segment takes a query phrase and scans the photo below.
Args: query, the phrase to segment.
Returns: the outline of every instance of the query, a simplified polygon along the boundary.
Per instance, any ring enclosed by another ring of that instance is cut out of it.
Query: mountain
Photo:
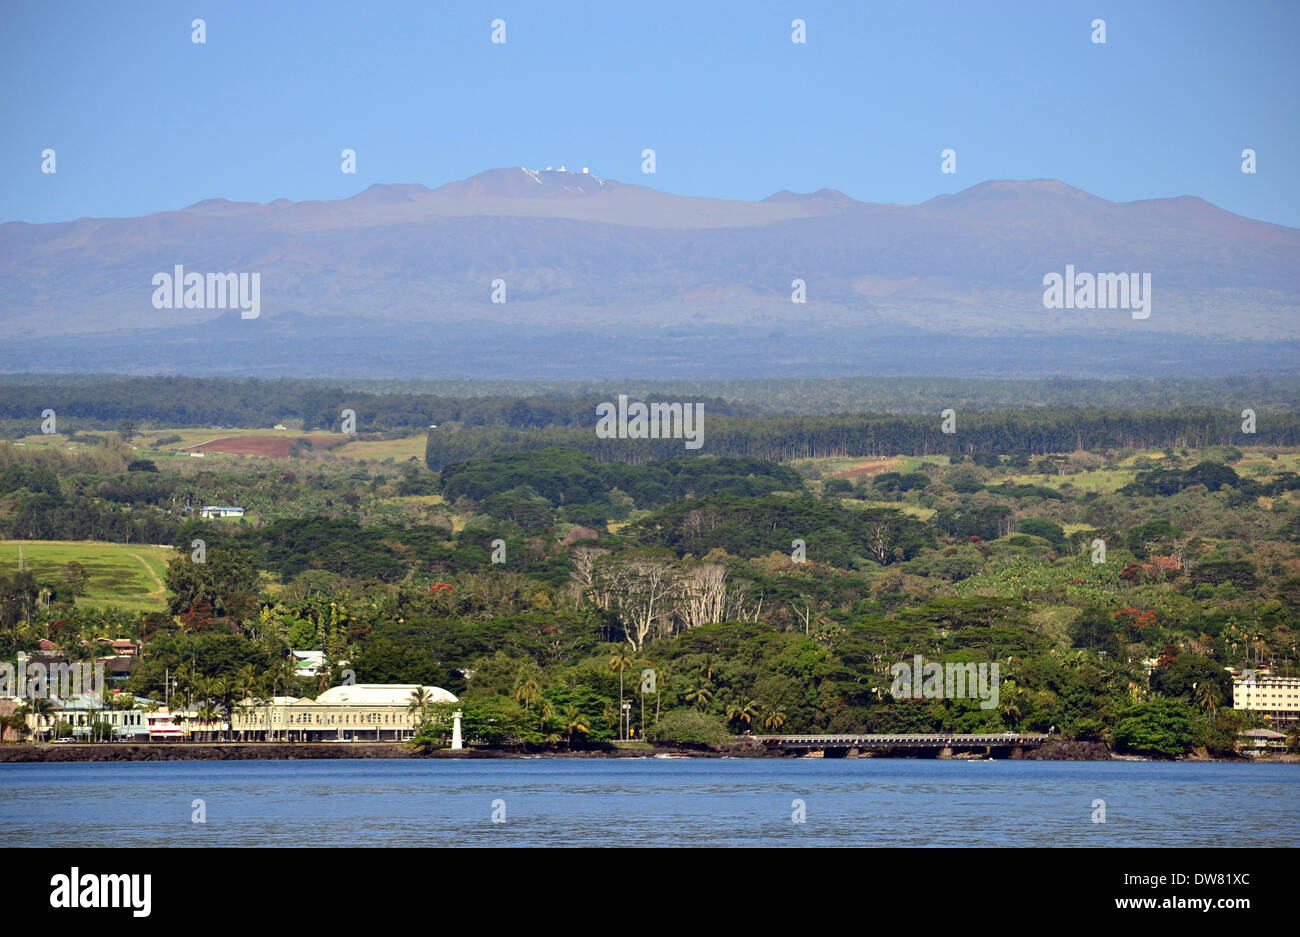
[[[784,190],[757,202],[680,196],[572,170],[494,169],[433,189],[420,185],[375,185],[343,200],[251,203],[216,198],[146,217],[0,226],[0,369],[207,373],[405,375],[557,377],[883,373],[1112,373],[1293,367],[1300,344],[1300,230],[1247,219],[1190,196],[1115,203],[1054,180],[991,181],[914,205],[864,203],[831,188],[803,195]],[[154,308],[154,277],[180,265],[189,273],[260,273],[260,315],[244,320],[237,309]],[[1044,309],[1044,275],[1075,272],[1151,274],[1150,316],[1139,320],[1124,309]],[[791,302],[795,279],[804,281],[806,303]],[[494,281],[504,281],[505,303],[493,303]]]

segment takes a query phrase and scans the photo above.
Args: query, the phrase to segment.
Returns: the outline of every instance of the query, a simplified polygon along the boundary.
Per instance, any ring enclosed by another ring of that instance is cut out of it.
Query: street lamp
[[[628,730],[630,727],[630,716],[631,702],[626,700],[622,702],[623,732],[623,740],[628,740]]]

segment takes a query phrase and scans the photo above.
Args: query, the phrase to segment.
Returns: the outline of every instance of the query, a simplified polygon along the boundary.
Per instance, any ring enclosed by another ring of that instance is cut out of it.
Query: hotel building
[[[1233,677],[1233,709],[1260,712],[1269,718],[1271,725],[1275,728],[1286,726],[1300,719],[1300,677],[1280,677],[1258,673],[1249,679]]]

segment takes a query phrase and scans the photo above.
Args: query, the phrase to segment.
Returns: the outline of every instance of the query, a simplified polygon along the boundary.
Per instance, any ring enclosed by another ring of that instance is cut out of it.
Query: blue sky
[[[1300,54],[1300,3],[1093,2],[969,3],[568,3],[140,2],[53,3],[8,0],[0,14],[0,79],[3,83],[0,221],[55,221],[87,216],[127,216],[177,208],[211,197],[258,201],[347,197],[375,182],[416,182],[434,186],[493,167],[564,165],[681,194],[757,199],[779,190],[831,187],[868,201],[914,202],[990,179],[1051,177],[1114,200],[1193,194],[1247,216],[1300,227]],[[639,155],[646,146],[657,150],[657,175],[642,176]],[[1258,151],[1258,173],[1242,174],[1240,152],[1248,146]],[[57,152],[57,174],[40,173],[40,153],[49,146]],[[940,174],[940,150],[957,150],[957,174]],[[341,149],[357,150],[357,174],[340,173]],[[207,43],[191,43],[190,20],[206,20]],[[789,41],[794,18],[807,21],[807,44]],[[1090,42],[1094,18],[1106,20],[1107,44]],[[506,44],[490,43],[491,22],[506,20]]]

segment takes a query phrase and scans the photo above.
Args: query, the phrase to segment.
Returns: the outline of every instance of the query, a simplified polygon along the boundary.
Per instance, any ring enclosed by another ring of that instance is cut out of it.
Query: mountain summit
[[[519,168],[488,170],[466,179],[441,186],[435,192],[453,196],[473,196],[519,198],[562,198],[604,194],[614,191],[621,184],[603,179],[585,170],[577,172],[564,169],[554,170],[550,167],[539,170]]]
[[[745,353],[745,368],[797,361],[812,374],[836,357],[847,370],[903,333],[913,336],[887,362],[915,373],[935,373],[926,361],[927,342],[951,342],[961,364],[979,374],[978,341],[1000,350],[1026,343],[1152,340],[1169,363],[1173,341],[1204,342],[1209,354],[1228,354],[1225,341],[1256,342],[1271,355],[1300,338],[1300,230],[1237,216],[1191,196],[1114,203],[1056,180],[988,181],[914,205],[864,203],[831,188],[804,195],[782,190],[758,202],[683,196],[569,169],[515,167],[491,170],[432,189],[418,184],[375,184],[348,199],[258,204],[211,198],[184,209],[136,218],[0,225],[0,368],[27,369],[47,357],[85,361],[85,355],[134,355],[148,372],[221,368],[269,373],[373,367],[356,359],[362,336],[387,355],[426,333],[451,364],[501,358],[501,342],[523,341],[514,369],[571,364],[604,373],[599,354],[633,355],[639,343],[693,334],[767,339]],[[1151,275],[1152,315],[1137,322],[1123,309],[1046,308],[1043,278],[1068,270],[1092,275]],[[258,273],[261,316],[244,321],[233,307],[208,308],[202,300],[154,308],[154,278],[178,266],[197,274]],[[677,344],[670,353],[684,373],[721,364]],[[575,362],[580,334],[604,350]],[[1073,352],[1064,345],[1041,359],[1065,368]],[[628,358],[657,367],[657,357]],[[1179,360],[1201,362],[1200,351]]]

